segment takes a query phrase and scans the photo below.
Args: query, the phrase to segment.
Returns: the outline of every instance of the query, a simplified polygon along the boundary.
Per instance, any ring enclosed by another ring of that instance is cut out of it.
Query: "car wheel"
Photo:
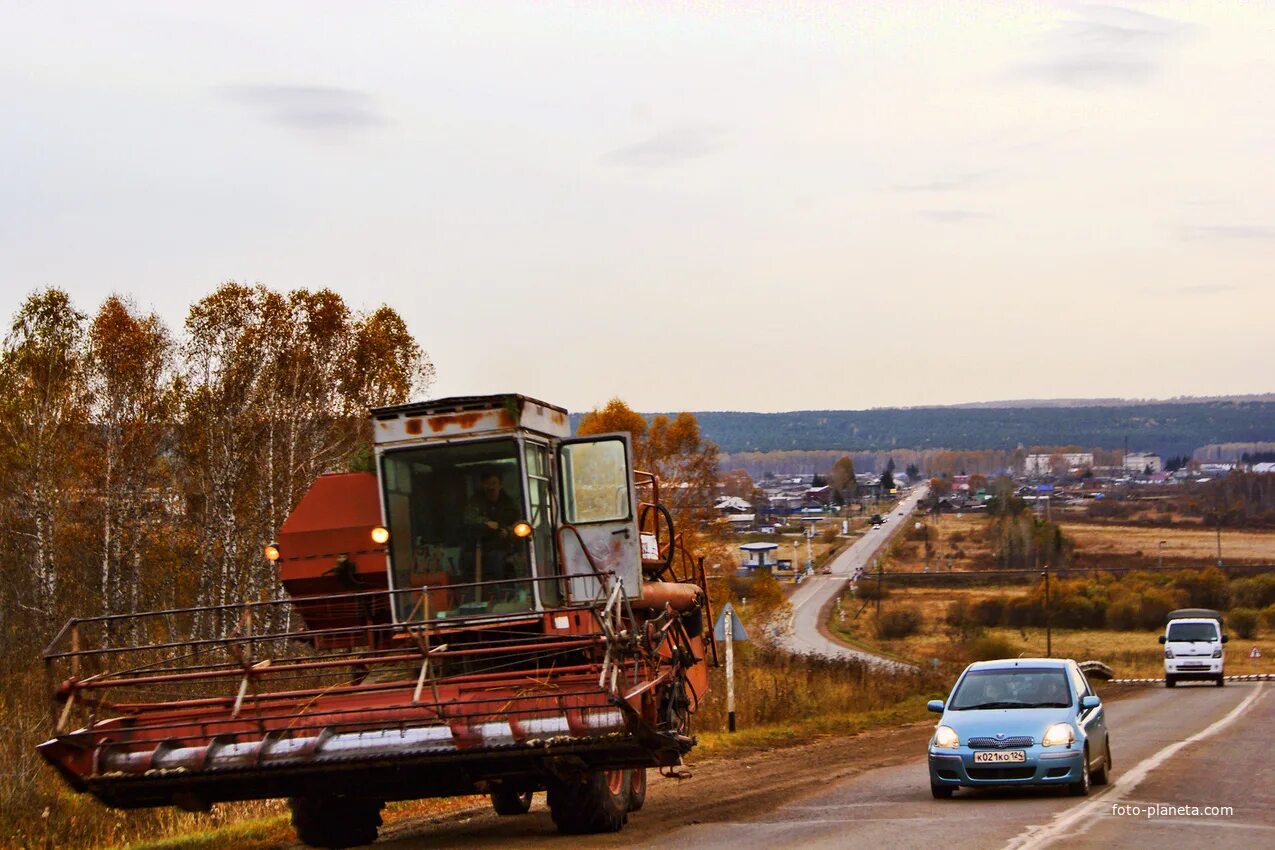
[[[955,789],[948,786],[943,786],[932,783],[931,786],[931,790],[933,798],[938,799],[950,799],[953,795]]]
[[[1108,784],[1109,780],[1109,774],[1111,770],[1111,760],[1109,738],[1105,745],[1105,749],[1103,761],[1101,768],[1094,772],[1091,778],[1092,784],[1096,786],[1104,786]]]
[[[1088,796],[1091,787],[1090,772],[1088,767],[1089,761],[1089,753],[1086,745],[1083,756],[1081,775],[1080,781],[1068,784],[1068,793],[1072,796]]]
[[[1166,675],[1164,681],[1165,687],[1170,688],[1174,687],[1176,685],[1176,681],[1173,677]]]

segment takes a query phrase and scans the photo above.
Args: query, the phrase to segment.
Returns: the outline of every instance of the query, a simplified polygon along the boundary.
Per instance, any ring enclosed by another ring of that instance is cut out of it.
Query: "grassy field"
[[[1165,566],[1213,564],[1217,558],[1217,532],[1193,522],[1157,527],[1086,521],[1080,516],[1054,515],[1064,534],[1075,543],[1074,563],[1078,566],[1111,566],[1117,563],[1132,566],[1152,567],[1158,565],[1161,549]],[[987,519],[980,515],[949,515],[925,518],[932,546],[929,565],[931,571],[990,569],[999,565],[983,534]],[[1223,529],[1221,536],[1222,557],[1225,563],[1275,564],[1275,531]],[[899,540],[893,547],[889,569],[922,572],[927,566],[923,542],[919,540]]]
[[[920,664],[932,663],[937,657],[943,666],[964,663],[959,651],[966,638],[943,620],[950,602],[962,597],[971,602],[987,597],[1023,595],[1028,590],[1022,585],[959,589],[927,588],[894,590],[882,602],[883,613],[898,607],[916,608],[923,616],[919,634],[895,640],[880,640],[875,635],[875,603],[871,603],[856,620],[853,615],[863,603],[843,601],[840,611],[834,605],[828,622],[829,630],[852,645]],[[1159,631],[1085,630],[1054,628],[1051,635],[1052,655],[1080,660],[1100,660],[1110,665],[1118,677],[1155,677],[1163,674],[1162,649],[1158,642]],[[1227,647],[1226,671],[1230,675],[1275,673],[1275,633],[1263,631],[1257,639],[1243,640],[1233,635]],[[982,630],[983,637],[1003,640],[1015,656],[1030,657],[1046,655],[1046,636],[1044,628],[997,628]],[[1262,657],[1254,660],[1248,657],[1251,647],[1257,646]]]
[[[1158,553],[1162,548],[1164,565],[1189,564],[1216,562],[1219,538],[1214,530],[1198,527],[1150,528],[1126,525],[1111,525],[1067,521],[1062,523],[1063,533],[1075,541],[1078,555],[1126,556],[1148,563],[1158,563]],[[1221,549],[1224,562],[1275,563],[1275,532],[1231,530],[1223,529],[1221,537]]]

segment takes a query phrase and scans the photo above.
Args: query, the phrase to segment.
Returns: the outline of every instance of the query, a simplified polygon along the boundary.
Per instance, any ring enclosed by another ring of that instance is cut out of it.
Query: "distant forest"
[[[1129,451],[1150,451],[1164,456],[1191,455],[1195,449],[1206,444],[1275,441],[1275,401],[1220,401],[1216,402],[1125,404],[1109,406],[1001,408],[939,407],[928,408],[804,411],[777,413],[722,412],[695,412],[705,437],[716,442],[724,452],[815,450],[859,451],[905,449],[1010,450],[1018,446],[1075,446],[1084,448],[1123,448],[1127,437]]]

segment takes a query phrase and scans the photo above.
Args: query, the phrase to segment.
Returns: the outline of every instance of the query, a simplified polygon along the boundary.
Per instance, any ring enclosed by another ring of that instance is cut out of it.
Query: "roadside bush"
[[[1043,607],[1039,599],[1031,597],[1018,597],[1007,600],[1005,604],[1004,615],[1005,625],[1016,628],[1041,625],[1044,623]]]
[[[1229,625],[1241,639],[1252,639],[1258,637],[1259,612],[1251,608],[1235,608],[1230,611],[1226,618]]]
[[[967,600],[963,597],[959,597],[948,604],[945,614],[944,620],[947,625],[955,627],[964,627],[971,619],[971,607]]]
[[[910,607],[898,607],[884,610],[876,621],[875,626],[876,634],[879,639],[899,639],[918,633],[922,623],[922,615],[918,609]]]
[[[964,653],[970,662],[991,660],[1016,657],[1020,654],[1016,646],[1010,641],[1002,637],[990,636],[981,636],[966,642],[963,646]]]
[[[1005,619],[1005,612],[1007,601],[1005,597],[991,597],[979,600],[972,604],[970,611],[970,615],[974,622],[985,627],[995,627],[1001,625]]]
[[[1268,631],[1275,631],[1275,605],[1271,605],[1262,610],[1259,618],[1261,626]]]
[[[1275,575],[1268,574],[1233,580],[1230,586],[1231,603],[1237,607],[1252,608],[1263,608],[1275,604]]]
[[[1169,611],[1182,607],[1180,603],[1184,595],[1181,591],[1176,591],[1166,588],[1149,587],[1139,590],[1130,590],[1113,597],[1107,607],[1105,620],[1108,628],[1119,630],[1141,630],[1154,629],[1162,626]]]
[[[1174,578],[1174,586],[1187,594],[1186,604],[1191,607],[1207,608],[1221,610],[1227,607],[1231,593],[1226,575],[1216,567],[1209,567],[1199,570],[1188,570],[1178,573]]]
[[[855,591],[857,598],[864,600],[875,600],[879,598],[885,599],[890,597],[891,592],[889,587],[881,587],[877,580],[865,577],[859,580],[855,586]]]
[[[1076,594],[1070,594],[1054,602],[1053,622],[1060,627],[1083,629],[1100,627],[1104,619],[1104,611],[1092,600],[1084,595]]]

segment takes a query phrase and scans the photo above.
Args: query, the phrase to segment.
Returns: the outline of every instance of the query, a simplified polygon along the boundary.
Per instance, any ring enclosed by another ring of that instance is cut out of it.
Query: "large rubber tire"
[[[953,795],[955,789],[949,786],[943,786],[931,783],[931,789],[932,795],[934,799],[950,799]]]
[[[1091,778],[1089,768],[1089,754],[1087,746],[1083,754],[1081,777],[1080,781],[1068,784],[1067,789],[1070,796],[1088,796],[1091,788]]]
[[[620,831],[627,820],[629,787],[629,770],[595,771],[576,781],[555,781],[549,785],[547,799],[553,821],[561,834],[590,834]]]
[[[375,843],[382,820],[380,812],[383,805],[380,801],[357,798],[320,796],[290,798],[291,818],[298,840],[309,847],[340,849]]]
[[[489,793],[493,809],[498,816],[512,816],[526,814],[531,807],[533,792],[529,791],[520,792],[515,790],[502,787],[497,787]]]
[[[630,776],[628,802],[628,812],[634,812],[638,811],[643,807],[646,795],[647,785],[647,768],[638,768],[630,771]]]
[[[1091,776],[1091,781],[1093,786],[1106,786],[1109,782],[1109,777],[1112,767],[1109,738],[1105,745],[1104,757],[1102,767],[1096,771]]]

